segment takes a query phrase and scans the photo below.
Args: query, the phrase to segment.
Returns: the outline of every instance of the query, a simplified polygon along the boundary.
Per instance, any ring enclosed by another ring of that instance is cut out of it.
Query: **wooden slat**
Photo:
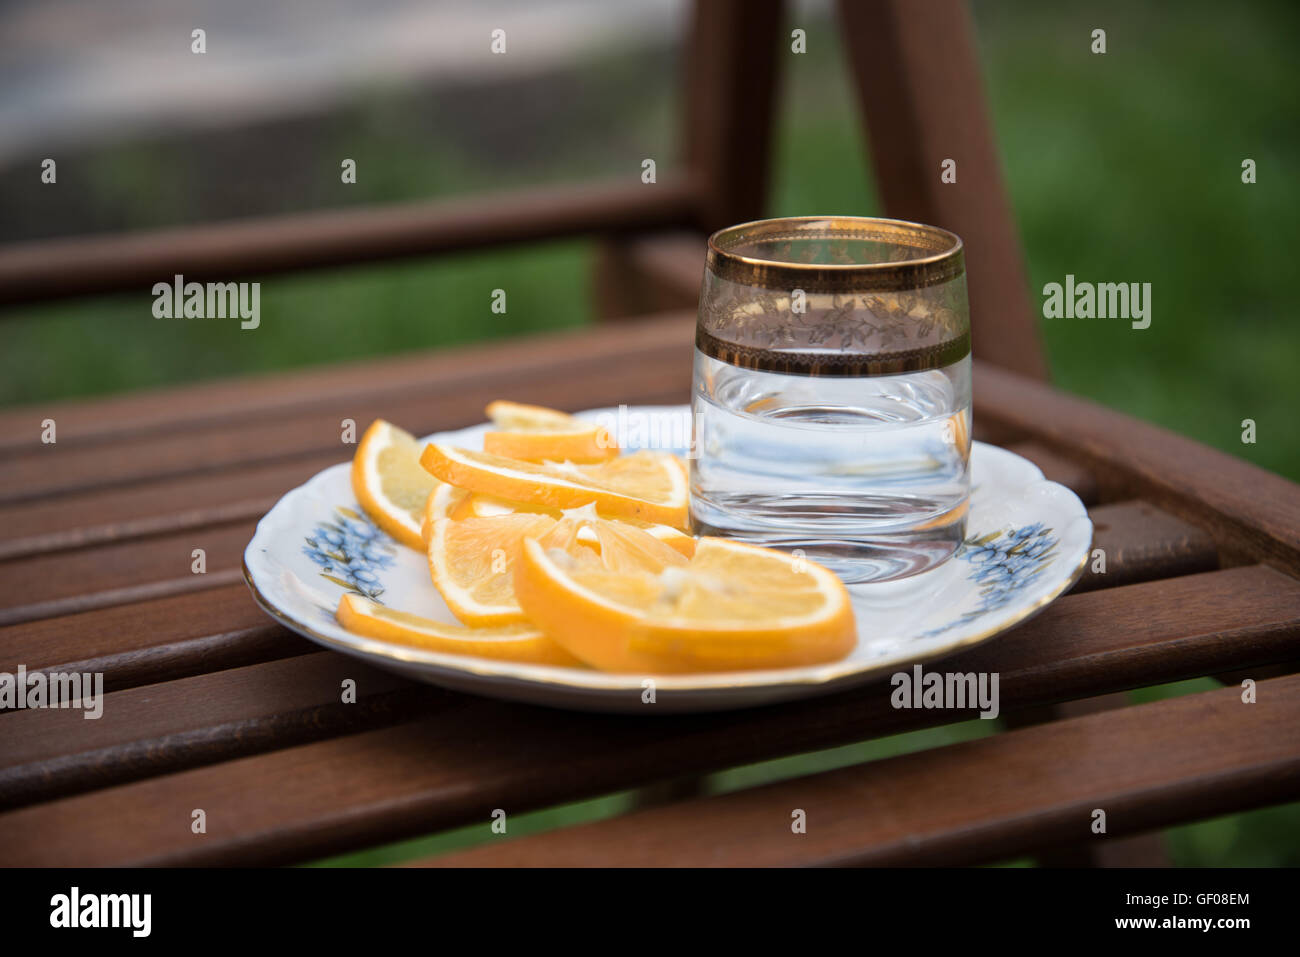
[[[581,329],[518,337],[506,341],[446,348],[436,351],[220,381],[85,400],[73,400],[0,410],[0,450],[40,451],[41,420],[55,418],[60,446],[116,442],[127,436],[199,431],[318,411],[324,401],[338,408],[389,401],[404,394],[450,394],[481,380],[508,382],[515,388],[538,388],[539,371],[572,378],[600,365],[639,360],[676,344],[689,353],[694,327],[694,311],[647,317],[619,329]]]
[[[172,477],[211,474],[213,470],[283,462],[334,450],[340,461],[348,459],[355,448],[342,442],[342,419],[352,418],[359,432],[379,416],[421,433],[483,421],[483,406],[502,395],[502,380],[481,378],[451,390],[430,383],[424,390],[378,400],[345,402],[335,399],[322,401],[315,410],[292,415],[268,415],[214,429],[123,440],[110,447],[53,445],[10,456],[0,466],[0,503],[15,503]],[[661,346],[646,353],[630,353],[607,363],[586,361],[578,366],[538,368],[531,377],[511,377],[516,396],[544,394],[561,406],[676,401],[688,395],[691,371],[688,353]]]
[[[845,42],[869,132],[876,185],[888,216],[947,227],[964,240],[970,298],[974,355],[1042,380],[1047,374],[1040,330],[1028,296],[1028,283],[1010,206],[1003,185],[991,121],[985,103],[971,17],[964,0],[932,0],[920,4],[906,0],[842,0],[839,6]],[[949,159],[957,161],[956,182],[941,181],[942,163]]]
[[[773,104],[781,45],[782,0],[710,0],[694,4],[694,17],[687,54],[687,87],[684,107],[687,160],[699,189],[695,222],[706,234],[735,223],[760,218],[765,201],[771,150]]]
[[[888,682],[868,688],[771,708],[697,716],[599,716],[518,706],[467,697],[455,712],[386,729],[294,747],[0,814],[0,845],[10,864],[280,863],[488,819],[493,807],[512,813],[659,780],[966,718],[970,712],[893,709]],[[1067,698],[1083,697],[1295,657],[1300,644],[1300,582],[1257,565],[1065,597],[1027,624],[946,664],[948,671],[998,671],[1003,712]],[[198,840],[189,830],[189,813],[197,806],[208,812],[208,833]]]
[[[113,691],[306,653],[317,647],[272,621],[255,603],[242,582],[199,592],[83,612],[0,628],[0,670],[13,675],[20,664],[31,670],[104,673],[106,690]]]
[[[1236,689],[1214,691],[1073,719],[704,799],[697,799],[513,841],[503,841],[424,862],[442,866],[672,866],[676,867],[968,865],[1010,859],[1041,847],[1090,839],[1094,808],[1105,810],[1107,835],[1123,835],[1300,798],[1300,676],[1260,683],[1258,704],[1244,706]],[[804,811],[807,832],[795,834],[791,827],[794,808]]]
[[[0,746],[0,808],[7,808],[104,787],[405,720],[447,703],[449,696],[336,653],[324,652],[105,694],[100,718],[88,719],[80,709],[23,710],[4,716]],[[343,681],[355,681],[353,700],[343,702]]]
[[[1093,550],[1081,579],[1073,588],[1076,592],[1209,571],[1219,566],[1216,543],[1207,532],[1144,502],[1121,502],[1090,509],[1089,514],[1094,524]],[[1104,572],[1094,556],[1099,548],[1104,554]]]
[[[180,274],[188,281],[232,281],[262,274],[433,254],[586,234],[680,226],[692,221],[698,204],[696,190],[689,180],[640,184],[638,166],[612,184],[553,187],[503,194],[387,206],[348,208],[128,234],[25,242],[0,248],[0,305],[120,290],[137,290],[145,309],[152,284]]]
[[[239,470],[159,480],[16,505],[0,506],[0,524],[5,537],[0,540],[0,560],[89,547],[216,525],[259,519],[287,492],[310,479],[316,472],[346,459],[346,450],[342,450],[269,465],[257,465]]]
[[[977,361],[974,374],[975,420],[986,419],[1068,453],[1072,459],[1088,466],[1101,484],[1105,498],[1139,497],[1207,530],[1221,546],[1229,545],[1300,576],[1300,487],[1265,470],[1155,426],[1143,423],[1084,399],[1059,393],[1040,383]]]
[[[129,541],[0,563],[0,626],[211,588],[240,581],[242,554],[255,529],[255,523],[244,522],[135,541]],[[205,549],[206,572],[198,575],[192,571],[192,550]]]

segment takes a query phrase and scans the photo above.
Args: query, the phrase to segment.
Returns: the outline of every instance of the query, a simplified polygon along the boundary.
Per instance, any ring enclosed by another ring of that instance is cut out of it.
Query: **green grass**
[[[361,358],[578,325],[590,321],[591,306],[587,268],[589,242],[569,241],[529,249],[445,258],[433,263],[412,263],[262,280],[261,323],[256,330],[241,330],[234,320],[158,320],[151,315],[152,297],[144,293],[112,297],[91,305],[75,302],[47,306],[7,326],[2,388],[24,398],[101,394],[129,386],[137,388]],[[505,288],[508,308],[504,315],[491,312],[492,291]]]
[[[1294,5],[1238,4],[1228,16],[1220,5],[1181,5],[1177,19],[1156,7],[1134,4],[1092,4],[1086,13],[1039,5],[1011,11],[990,5],[982,34],[1000,146],[1035,289],[1072,273],[1081,279],[1152,282],[1153,324],[1144,332],[1098,320],[1043,320],[1055,383],[1287,475],[1300,479],[1300,433],[1292,424],[1300,391],[1293,371],[1300,344],[1289,261],[1300,242],[1294,211],[1300,203],[1300,129],[1293,121],[1297,90],[1289,41],[1299,23]],[[1094,26],[1108,27],[1108,54],[1092,55],[1085,41]],[[1258,423],[1258,444],[1241,444],[1241,421],[1250,417]],[[1258,183],[1241,183],[1241,161],[1249,156],[1259,164]]]
[[[1042,321],[1055,384],[1300,480],[1300,430],[1294,427],[1300,335],[1292,290],[1299,236],[1300,152],[1293,42],[1300,15],[1292,4],[1182,3],[1175,9],[1107,0],[1080,7],[1040,4],[976,4],[988,92],[1035,301],[1044,285],[1072,273],[1081,280],[1152,282],[1154,311],[1150,330],[1096,320]],[[38,205],[60,195],[93,229],[139,228],[243,213],[439,196],[597,176],[638,175],[642,157],[655,157],[665,174],[679,151],[672,135],[677,73],[663,56],[616,53],[521,93],[498,92],[476,101],[455,90],[430,102],[424,92],[382,87],[365,91],[346,110],[286,141],[246,150],[217,136],[197,150],[192,143],[138,143],[94,149],[80,168],[60,162],[60,193],[24,197],[23,208],[42,222],[55,216]],[[589,242],[563,242],[531,248],[263,279],[261,329],[242,333],[234,322],[156,321],[145,293],[17,309],[0,325],[0,404],[99,394],[491,339],[591,322]],[[769,214],[879,211],[868,168],[868,145],[832,27],[808,21],[809,54],[786,58]],[[1168,831],[1171,858],[1185,865],[1300,864],[1300,807],[1293,805],[1222,818]],[[975,722],[731,770],[709,781],[722,790],[962,740],[992,723]],[[486,823],[331,860],[331,864],[383,864],[495,840]],[[631,800],[625,793],[510,818],[511,837],[622,812]],[[337,186],[339,156],[357,158],[360,175],[355,189]],[[1109,53],[1097,57],[1087,49],[1092,28],[1107,29]],[[1141,692],[1143,700],[1212,686],[1206,681]],[[1258,184],[1242,185],[1239,165],[1246,156],[1258,162]],[[495,287],[508,290],[508,313],[493,315],[488,300]],[[1258,444],[1239,441],[1244,418],[1258,423]]]

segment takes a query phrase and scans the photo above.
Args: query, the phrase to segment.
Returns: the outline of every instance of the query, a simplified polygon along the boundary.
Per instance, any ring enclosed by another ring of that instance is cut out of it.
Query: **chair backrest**
[[[0,305],[137,288],[180,274],[199,281],[424,255],[580,234],[605,237],[596,283],[603,314],[634,314],[695,301],[703,264],[702,233],[763,216],[771,161],[772,117],[779,67],[790,47],[783,35],[783,0],[695,0],[686,60],[685,175],[647,187],[629,176],[613,183],[533,190],[495,197],[325,211],[129,234],[27,242],[0,247]],[[1041,378],[1046,368],[982,95],[970,19],[963,0],[842,0],[839,14],[871,141],[876,178],[886,214],[947,227],[966,240],[975,355],[981,359]],[[956,183],[940,181],[943,160],[957,160]],[[664,241],[647,241],[648,236],[674,230]]]

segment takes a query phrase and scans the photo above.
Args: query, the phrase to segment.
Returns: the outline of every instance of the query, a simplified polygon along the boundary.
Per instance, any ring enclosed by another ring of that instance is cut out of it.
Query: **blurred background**
[[[425,0],[112,0],[0,0],[0,242],[135,230],[297,211],[475,194],[541,184],[640,176],[642,157],[654,157],[665,179],[680,161],[682,46],[688,8],[682,0]],[[973,6],[989,102],[1036,304],[1043,286],[1072,273],[1081,280],[1151,282],[1153,325],[1139,334],[1124,322],[1042,320],[1053,383],[1300,481],[1299,331],[1293,290],[1300,190],[1300,92],[1294,61],[1300,6],[1292,2],[1137,4],[1120,0],[1057,3],[975,0]],[[250,336],[228,323],[158,323],[142,292],[8,308],[0,317],[0,404],[26,404],[440,347],[592,323],[593,242],[577,241],[262,278],[262,326]],[[806,29],[808,53],[782,61],[768,215],[880,213],[870,173],[868,144],[829,2],[793,2],[788,26]],[[1300,864],[1300,809],[1291,806],[1180,828],[1167,835],[1175,864]],[[714,788],[854,761],[982,733],[975,723],[714,776]],[[455,834],[347,859],[370,862],[473,841]],[[622,797],[536,815],[537,827],[610,812]],[[510,55],[483,56],[489,32],[508,21]],[[507,314],[486,309],[491,290],[509,285]],[[43,158],[58,160],[58,189],[39,183]],[[1106,56],[1090,54],[1088,37],[1098,26],[1108,31]],[[358,161],[356,185],[339,182],[342,157]],[[190,54],[193,28],[207,30],[207,55]],[[1257,161],[1258,184],[1241,183],[1242,159]],[[1257,443],[1240,441],[1245,418],[1257,422]],[[1164,688],[1171,695],[1211,685]]]

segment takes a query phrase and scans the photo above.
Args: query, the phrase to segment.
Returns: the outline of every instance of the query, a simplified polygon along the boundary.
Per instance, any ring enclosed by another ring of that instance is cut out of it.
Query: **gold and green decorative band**
[[[742,224],[718,231],[708,239],[707,270],[718,278],[738,284],[783,291],[801,289],[807,293],[848,291],[865,292],[914,290],[948,282],[964,274],[964,250],[959,236],[937,227],[896,220],[856,217],[821,216],[775,219]]]
[[[754,347],[725,341],[697,326],[696,348],[705,355],[739,368],[801,376],[846,377],[882,376],[944,368],[967,357],[972,349],[969,331],[950,341],[904,350],[881,353],[867,353]]]

